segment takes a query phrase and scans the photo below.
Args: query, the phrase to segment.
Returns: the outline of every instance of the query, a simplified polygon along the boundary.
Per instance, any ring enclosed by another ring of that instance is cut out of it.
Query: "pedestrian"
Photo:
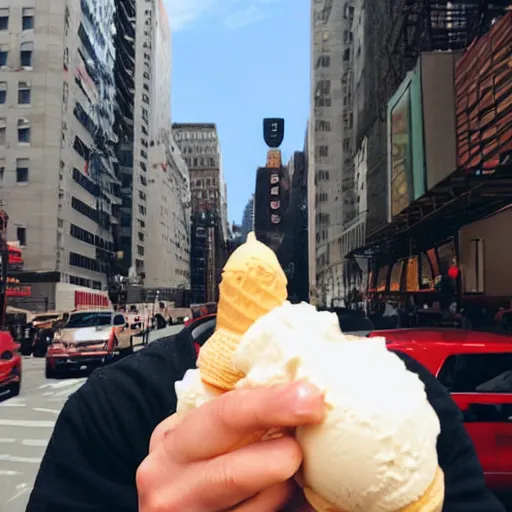
[[[271,427],[290,427],[321,422],[323,414],[323,398],[317,390],[301,382],[280,387],[233,391],[193,411],[181,423],[173,414],[176,409],[175,381],[182,379],[186,371],[195,366],[196,354],[187,328],[175,336],[153,343],[150,347],[112,365],[96,371],[82,387],[69,398],[58,419],[40,468],[26,512],[207,512],[228,511],[243,512],[304,511],[311,510],[307,505],[292,501],[294,495],[299,496],[292,477],[301,464],[301,452],[294,439],[286,437],[252,445],[225,454],[251,433]],[[441,431],[438,441],[438,459],[445,476],[445,501],[443,512],[504,512],[504,508],[487,488],[473,445],[463,425],[461,413],[448,392],[427,370],[406,355],[398,355],[425,384],[428,399],[439,416]]]

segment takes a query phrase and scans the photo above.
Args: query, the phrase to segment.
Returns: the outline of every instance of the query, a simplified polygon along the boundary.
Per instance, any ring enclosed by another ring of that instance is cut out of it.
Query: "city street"
[[[86,377],[57,380],[47,380],[44,375],[44,358],[23,357],[22,389],[20,395],[0,402],[0,512],[24,512],[43,455],[59,413],[69,396],[77,390],[85,382]],[[179,331],[182,326],[174,326],[150,333],[150,343]]]
[[[86,377],[62,380],[46,380],[44,374],[44,358],[24,357],[23,362],[23,375],[22,390],[19,397],[6,399],[0,405],[0,509],[4,512],[24,512],[37,472],[38,468],[58,415],[68,396],[77,390],[85,381]]]

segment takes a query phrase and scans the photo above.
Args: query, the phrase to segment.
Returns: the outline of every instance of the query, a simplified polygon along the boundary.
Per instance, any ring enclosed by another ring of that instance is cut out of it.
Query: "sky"
[[[257,167],[265,164],[267,148],[263,140],[262,121],[264,117],[283,117],[285,121],[285,138],[281,148],[286,162],[294,151],[303,149],[309,106],[309,0],[164,0],[173,34],[172,46],[173,65],[171,84],[173,122],[212,122],[217,124],[222,154],[224,175],[228,188],[229,220],[240,223],[245,205],[254,191]]]

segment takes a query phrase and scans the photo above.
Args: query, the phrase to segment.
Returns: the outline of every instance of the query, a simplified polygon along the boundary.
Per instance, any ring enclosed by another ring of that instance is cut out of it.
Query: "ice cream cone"
[[[276,256],[271,249],[256,240],[253,232],[247,236],[247,242],[238,248],[229,259],[224,268],[220,289],[216,331],[202,348],[198,360],[198,367],[204,382],[226,391],[233,389],[237,381],[244,375],[234,370],[232,363],[232,356],[238,345],[241,337],[256,320],[284,302],[287,296],[287,280]]]
[[[439,467],[433,481],[424,494],[424,495],[414,502],[402,508],[396,510],[395,512],[441,512],[444,500],[444,473]],[[351,512],[344,510],[329,503],[323,498],[306,486],[303,490],[307,500],[316,512]]]

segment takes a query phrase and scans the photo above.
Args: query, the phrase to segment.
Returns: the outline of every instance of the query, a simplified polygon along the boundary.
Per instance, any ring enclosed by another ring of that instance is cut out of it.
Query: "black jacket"
[[[182,378],[186,370],[195,366],[195,352],[185,329],[179,335],[156,342],[146,349],[117,363],[95,372],[79,390],[69,398],[59,417],[41,465],[26,512],[134,512],[138,510],[135,477],[138,466],[147,455],[150,437],[155,427],[176,409],[174,382]],[[446,487],[445,512],[504,512],[504,508],[487,489],[473,445],[463,426],[461,413],[449,394],[433,375],[407,356],[399,354],[410,370],[417,373],[425,384],[429,400],[439,416],[442,430],[437,443],[440,465],[445,474]]]

